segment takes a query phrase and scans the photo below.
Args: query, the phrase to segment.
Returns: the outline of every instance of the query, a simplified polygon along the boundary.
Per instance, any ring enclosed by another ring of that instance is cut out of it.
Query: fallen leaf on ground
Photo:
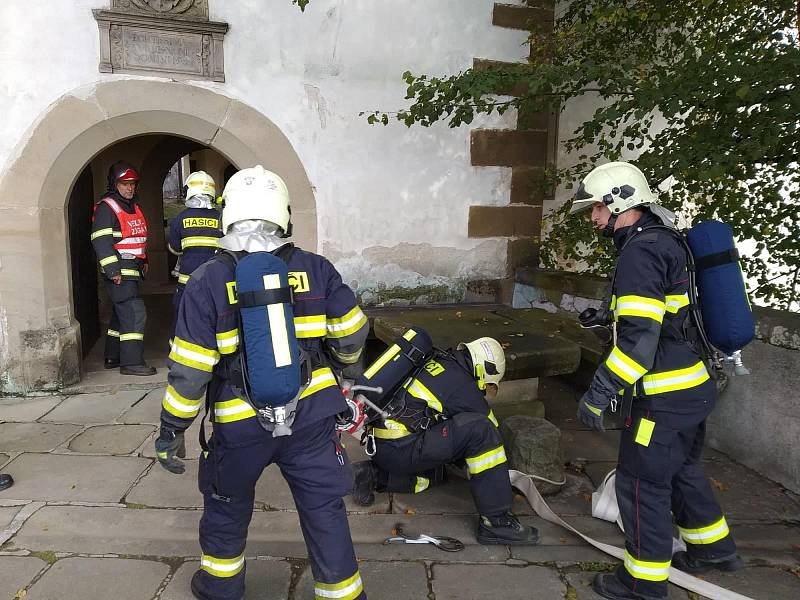
[[[712,485],[717,489],[722,492],[728,491],[728,486],[721,482],[713,478],[709,478]]]

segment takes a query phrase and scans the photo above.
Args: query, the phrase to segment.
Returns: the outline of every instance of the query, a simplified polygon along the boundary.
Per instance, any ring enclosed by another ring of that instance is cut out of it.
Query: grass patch
[[[581,570],[591,572],[608,572],[612,571],[616,568],[615,564],[603,562],[595,561],[587,561],[578,563]]]
[[[54,551],[31,551],[30,555],[38,558],[46,562],[51,565],[55,563],[58,559]]]

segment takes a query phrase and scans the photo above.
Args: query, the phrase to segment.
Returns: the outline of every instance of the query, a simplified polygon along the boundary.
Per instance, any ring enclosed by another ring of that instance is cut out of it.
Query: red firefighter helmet
[[[137,170],[129,163],[122,161],[118,161],[111,165],[108,174],[108,185],[110,190],[115,189],[116,184],[122,182],[138,182],[140,178]]]

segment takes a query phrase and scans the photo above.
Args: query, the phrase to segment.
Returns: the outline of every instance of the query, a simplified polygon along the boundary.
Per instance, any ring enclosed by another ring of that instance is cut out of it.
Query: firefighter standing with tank
[[[306,385],[296,405],[290,434],[279,437],[276,420],[265,420],[242,395],[242,359],[249,360],[242,346],[252,331],[239,327],[240,316],[236,285],[240,271],[228,254],[221,254],[196,269],[187,283],[179,310],[169,365],[168,384],[162,406],[160,434],[155,446],[161,466],[174,473],[182,473],[185,465],[176,457],[181,453],[184,432],[207,403],[214,425],[207,452],[200,458],[199,486],[204,498],[204,510],[200,525],[201,566],[190,581],[193,594],[202,600],[238,600],[244,596],[245,567],[244,550],[253,507],[255,485],[265,467],[276,462],[292,490],[314,577],[316,597],[344,600],[366,599],[357,565],[342,497],[352,489],[352,478],[335,429],[335,415],[348,409],[334,372],[358,362],[368,331],[368,321],[333,265],[323,257],[294,247],[285,240],[291,233],[288,189],[281,178],[259,166],[239,171],[229,180],[223,194],[223,232],[219,246],[236,254],[239,266],[255,254],[271,252],[288,264],[293,290],[294,331],[302,353],[308,360]],[[262,297],[278,293],[265,288]],[[272,314],[261,322],[272,324]],[[288,341],[272,338],[274,345]],[[257,370],[267,365],[249,365]]]
[[[612,574],[597,574],[593,589],[606,599],[666,599],[669,565],[696,575],[713,569],[731,571],[742,567],[732,535],[699,461],[705,436],[705,422],[716,402],[716,386],[709,374],[687,320],[690,303],[688,293],[687,254],[674,234],[661,226],[674,227],[668,211],[657,205],[644,176],[634,165],[615,161],[593,169],[581,182],[571,212],[591,209],[591,219],[597,229],[612,237],[619,254],[614,275],[609,310],[614,312],[615,342],[606,360],[601,364],[579,406],[578,419],[592,429],[603,430],[603,410],[621,410],[623,425],[616,477],[616,493],[626,535],[625,562]],[[688,551],[672,554],[673,515]]]
[[[513,500],[505,451],[495,418],[486,400],[486,394],[495,395],[505,371],[505,356],[502,346],[492,338],[486,337],[458,345],[456,351],[438,352],[419,369],[394,396],[386,409],[392,415],[368,430],[376,445],[373,460],[354,463],[355,482],[353,496],[362,506],[374,502],[374,490],[384,492],[419,493],[445,480],[445,466],[452,463],[465,463],[468,472],[472,495],[480,515],[477,533],[477,541],[482,544],[529,545],[539,543],[537,529],[521,524],[510,511]],[[364,384],[385,364],[396,364],[394,345],[364,373]],[[412,328],[403,337],[413,343],[418,334]]]
[[[218,240],[222,235],[219,211],[215,208],[216,188],[213,178],[204,171],[190,173],[185,184],[185,201],[186,209],[173,218],[170,224],[168,240],[168,250],[179,258],[177,273],[178,281],[173,299],[174,316],[173,323],[173,333],[181,297],[192,272],[202,264],[214,256],[218,248]]]
[[[113,304],[111,321],[107,332],[104,356],[106,369],[119,368],[121,373],[127,375],[149,376],[156,373],[156,369],[147,365],[144,360],[144,336],[146,317],[145,305],[139,293],[139,283],[148,272],[147,252],[147,222],[136,197],[139,174],[131,164],[119,161],[110,167],[108,175],[108,190],[102,199],[95,204],[92,225],[91,241],[98,259],[100,270],[104,277],[105,288]]]

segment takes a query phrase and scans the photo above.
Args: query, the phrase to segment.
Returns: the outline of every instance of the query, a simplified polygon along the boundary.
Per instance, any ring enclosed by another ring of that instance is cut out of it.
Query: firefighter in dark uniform
[[[96,203],[94,209],[91,239],[108,294],[113,304],[113,310],[105,344],[105,369],[119,368],[122,374],[148,376],[156,373],[156,369],[147,365],[144,360],[144,336],[146,316],[145,305],[139,293],[139,283],[148,271],[146,250],[147,242],[147,222],[135,195],[139,174],[129,163],[117,162],[110,167],[108,175],[108,190],[102,199]]]
[[[246,536],[253,509],[255,485],[265,467],[276,462],[292,491],[309,554],[317,597],[342,600],[366,599],[357,565],[342,497],[352,489],[352,477],[335,429],[335,415],[348,409],[334,373],[358,362],[368,331],[367,319],[333,265],[323,257],[294,247],[290,253],[285,239],[291,232],[288,190],[281,178],[259,166],[238,171],[227,184],[223,196],[223,228],[226,233],[219,246],[234,252],[274,251],[288,263],[294,294],[294,320],[299,345],[312,359],[311,380],[300,396],[290,436],[274,437],[262,427],[252,406],[235,393],[231,378],[240,350],[234,265],[223,253],[194,270],[183,295],[170,356],[168,384],[162,406],[160,435],[156,442],[157,458],[168,471],[181,474],[185,467],[176,457],[182,448],[184,432],[207,403],[214,422],[208,453],[200,458],[199,487],[204,497],[204,512],[200,524],[201,566],[190,583],[193,594],[203,600],[241,599],[244,595]]]
[[[673,233],[657,226],[674,227],[674,215],[656,203],[643,174],[633,165],[615,161],[594,169],[580,184],[571,212],[591,208],[591,218],[596,228],[611,236],[619,252],[610,303],[616,334],[611,352],[595,373],[588,391],[580,401],[578,417],[587,427],[603,431],[603,410],[621,407],[623,425],[616,477],[616,494],[626,535],[625,562],[612,574],[598,574],[592,586],[602,597],[614,599],[665,599],[670,565],[693,574],[715,569],[731,571],[742,567],[732,535],[700,463],[706,419],[714,407],[717,389],[685,324],[689,307],[686,253]],[[688,550],[672,555],[673,516]]]
[[[486,394],[495,395],[505,371],[505,358],[502,346],[493,338],[481,338],[432,358],[393,398],[392,405],[402,407],[388,409],[394,416],[371,430],[377,450],[371,460],[355,463],[354,499],[362,505],[370,505],[374,500],[373,490],[384,492],[419,493],[445,480],[445,466],[452,463],[466,464],[472,495],[480,516],[477,533],[478,542],[484,544],[529,545],[538,543],[538,530],[521,524],[510,511],[513,500],[505,451],[495,418],[486,399]]]
[[[177,269],[178,282],[173,300],[174,315],[173,324],[173,334],[181,297],[191,274],[196,268],[214,256],[218,248],[218,240],[222,235],[219,211],[215,208],[216,188],[213,178],[202,170],[188,175],[185,186],[185,203],[187,208],[173,218],[170,224],[168,240],[168,250],[179,258]]]

